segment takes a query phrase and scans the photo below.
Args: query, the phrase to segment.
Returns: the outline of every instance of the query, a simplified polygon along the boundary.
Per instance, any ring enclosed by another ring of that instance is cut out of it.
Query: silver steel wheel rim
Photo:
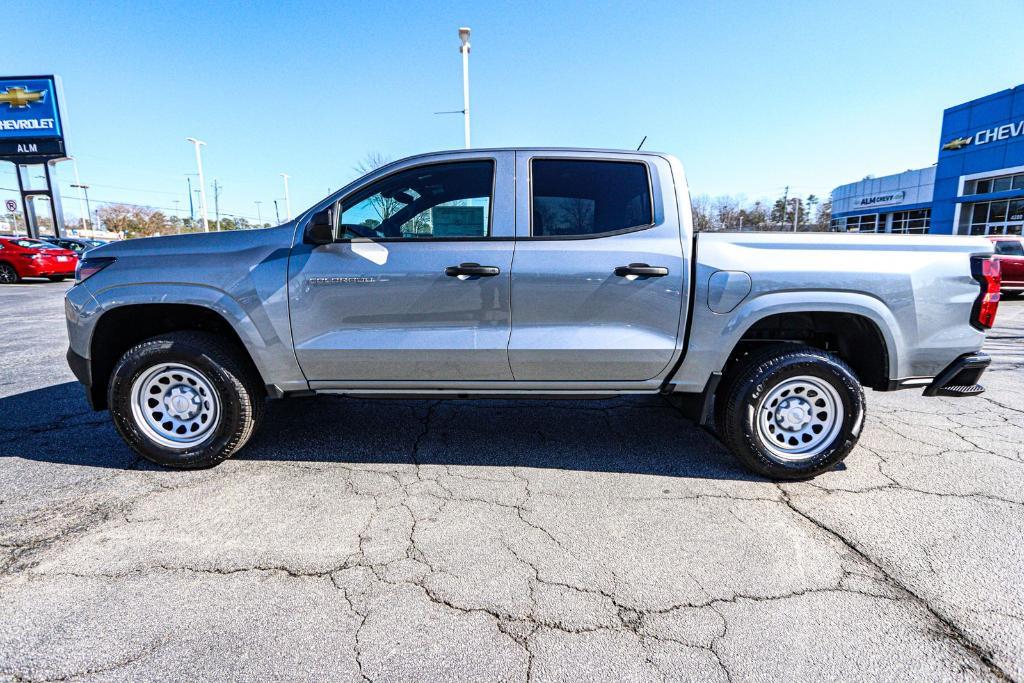
[[[800,462],[819,456],[833,441],[841,429],[844,419],[844,409],[838,391],[827,381],[811,376],[798,376],[784,380],[766,393],[757,404],[755,422],[761,442],[772,457],[783,462]]]
[[[7,264],[0,264],[0,283],[11,284],[15,282],[16,273],[13,268]]]
[[[149,368],[136,379],[131,388],[131,402],[134,421],[141,432],[150,439],[163,447],[174,450],[184,450],[197,446],[212,435],[221,418],[221,408],[218,395],[209,379],[195,368],[179,363],[162,363]]]

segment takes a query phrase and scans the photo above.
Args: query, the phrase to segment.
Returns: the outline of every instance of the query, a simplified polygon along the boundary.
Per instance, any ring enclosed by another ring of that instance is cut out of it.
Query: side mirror
[[[318,245],[330,244],[334,242],[334,207],[333,205],[314,214],[304,229],[303,242],[307,244]]]

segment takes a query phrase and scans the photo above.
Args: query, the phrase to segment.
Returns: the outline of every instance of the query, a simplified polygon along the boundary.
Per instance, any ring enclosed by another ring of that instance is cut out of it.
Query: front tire
[[[50,282],[61,282],[68,278],[66,277],[68,276],[51,276],[47,278]]]
[[[846,457],[856,444],[863,426],[865,400],[863,390],[853,371],[839,357],[809,346],[783,344],[753,353],[731,370],[716,401],[716,430],[724,443],[746,467],[759,474],[773,479],[796,480],[813,477],[832,468]]]
[[[128,350],[114,367],[108,387],[108,403],[115,426],[128,445],[146,459],[163,466],[186,469],[211,467],[230,457],[243,447],[253,434],[262,415],[264,396],[258,379],[239,349],[221,336],[203,332],[183,331],[163,334],[146,340]]]

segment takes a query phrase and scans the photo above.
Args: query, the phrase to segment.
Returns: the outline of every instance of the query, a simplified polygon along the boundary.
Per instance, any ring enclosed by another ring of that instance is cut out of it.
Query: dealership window
[[[884,231],[885,220],[884,215],[880,217],[876,214],[870,214],[866,215],[846,217],[846,230],[850,232],[876,232],[879,224],[879,218],[881,218],[881,223]]]
[[[930,209],[925,209],[921,210],[901,211],[892,214],[892,225],[891,232],[901,234],[925,234],[929,232],[930,228]]]
[[[994,192],[1000,192],[1024,189],[1024,174],[1011,174],[1006,175],[967,181],[965,182],[963,193],[964,196]]]
[[[653,223],[650,184],[646,165],[641,163],[576,159],[535,159],[532,164],[532,235],[539,237],[591,236],[646,226]]]
[[[960,216],[960,224],[958,230],[960,234],[982,235],[1001,234],[1020,235],[1024,226],[1024,199],[1012,199],[962,205]]]
[[[358,237],[400,239],[485,237],[489,235],[490,208],[495,164],[489,160],[424,165],[404,170],[381,179],[343,202],[340,231],[343,238],[350,239]]]
[[[845,230],[846,222],[846,218],[832,218],[830,222],[830,226],[831,230],[836,231],[841,231]]]

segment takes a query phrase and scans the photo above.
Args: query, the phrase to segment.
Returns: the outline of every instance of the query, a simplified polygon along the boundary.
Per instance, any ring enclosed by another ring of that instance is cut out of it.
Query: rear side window
[[[995,242],[995,253],[1000,255],[1019,256],[1024,256],[1024,246],[1021,242],[1010,240],[1001,240]]]
[[[635,162],[535,159],[532,164],[532,235],[536,237],[573,237],[598,235],[651,225],[653,221],[650,184],[646,164]]]

